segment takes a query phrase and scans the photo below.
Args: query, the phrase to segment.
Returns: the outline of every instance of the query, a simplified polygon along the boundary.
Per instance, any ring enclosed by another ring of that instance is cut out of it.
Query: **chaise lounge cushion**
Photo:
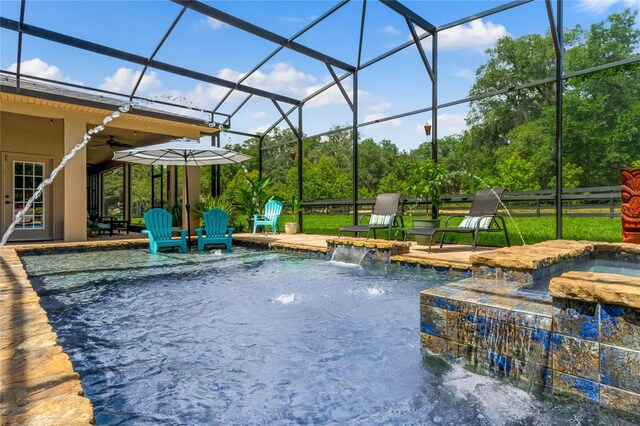
[[[475,229],[476,227],[480,229],[489,229],[490,226],[493,219],[492,217],[485,217],[465,216],[461,223],[460,222],[459,228],[470,228]]]
[[[369,225],[383,226],[387,226],[391,225],[395,215],[391,214],[387,215],[372,214],[370,218]]]

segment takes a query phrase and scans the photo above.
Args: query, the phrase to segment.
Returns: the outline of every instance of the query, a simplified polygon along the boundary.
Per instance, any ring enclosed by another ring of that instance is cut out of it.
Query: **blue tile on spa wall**
[[[421,332],[446,339],[446,310],[428,305],[421,305]]]
[[[640,393],[640,351],[634,351],[602,344],[600,346],[600,371],[601,381],[603,384],[611,386],[635,393]]]
[[[551,347],[552,366],[554,370],[587,379],[595,381],[599,379],[600,372],[599,351],[599,343],[583,339],[553,333],[552,337]]]
[[[600,314],[600,342],[621,347],[640,351],[640,309],[629,308],[620,306],[602,304]]]
[[[570,336],[594,341],[598,339],[599,329],[599,325],[598,304],[559,298],[553,298],[553,331],[559,333]]]
[[[566,392],[581,396],[596,402],[599,402],[599,390],[600,386],[599,383],[578,377],[554,371],[553,374],[553,389],[559,391]]]

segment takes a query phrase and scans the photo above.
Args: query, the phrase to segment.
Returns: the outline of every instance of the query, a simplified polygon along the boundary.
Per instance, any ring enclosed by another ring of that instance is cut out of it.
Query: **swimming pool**
[[[182,254],[172,251],[152,256],[145,249],[21,257],[62,344],[81,376],[85,392],[95,405],[97,424],[495,424],[552,424],[609,421],[618,417],[591,404],[556,399],[548,395],[535,396],[489,377],[478,375],[421,352],[419,338],[419,290],[458,279],[450,276],[398,270],[365,269],[270,252],[236,248],[232,254]]]

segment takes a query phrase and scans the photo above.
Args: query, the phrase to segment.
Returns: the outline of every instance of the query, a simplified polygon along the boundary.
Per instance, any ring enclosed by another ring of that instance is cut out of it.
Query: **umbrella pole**
[[[187,251],[190,251],[191,247],[191,230],[190,213],[189,190],[187,166],[187,157],[185,156],[184,174],[185,180],[185,195],[186,203],[185,205],[187,213],[188,230],[187,239]]]

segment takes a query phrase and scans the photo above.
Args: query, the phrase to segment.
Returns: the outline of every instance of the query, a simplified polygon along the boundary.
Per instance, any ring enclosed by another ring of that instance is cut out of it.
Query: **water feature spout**
[[[336,262],[348,264],[360,265],[360,267],[368,254],[374,253],[376,249],[362,247],[348,246],[338,245],[332,255],[331,261]]]
[[[64,156],[58,166],[54,168],[49,177],[43,180],[21,210],[17,213],[14,220],[8,227],[0,241],[0,248],[4,246],[15,229],[16,225],[21,221],[24,215],[31,207],[33,203],[42,193],[47,185],[51,184],[59,172],[63,169],[67,162],[75,156],[77,152],[84,148],[88,143],[93,135],[99,133],[104,130],[106,125],[115,119],[121,116],[121,113],[127,113],[130,109],[133,103],[129,103],[119,108],[104,118],[101,124],[87,131],[83,137],[83,141],[74,146],[69,153]]]

